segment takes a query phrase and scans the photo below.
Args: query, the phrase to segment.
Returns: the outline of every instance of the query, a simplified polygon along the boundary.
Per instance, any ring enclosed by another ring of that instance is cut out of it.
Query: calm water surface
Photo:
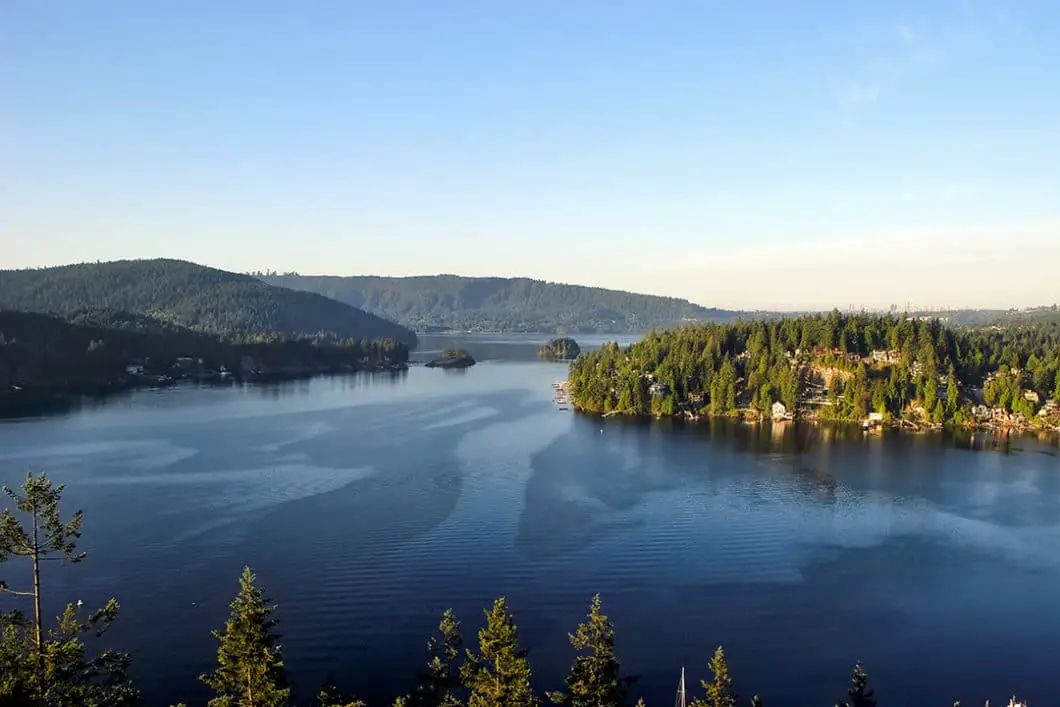
[[[109,641],[133,652],[138,679],[151,705],[207,697],[194,676],[210,668],[216,647],[208,632],[223,623],[241,566],[250,563],[279,605],[288,666],[305,701],[329,673],[368,699],[388,700],[403,691],[424,655],[424,641],[444,608],[454,607],[471,637],[491,599],[506,594],[531,653],[538,690],[558,688],[571,655],[565,639],[597,591],[618,627],[620,653],[650,705],[668,705],[682,664],[696,683],[714,646],[724,643],[740,693],[760,692],[770,705],[834,704],[856,659],[867,664],[883,704],[972,704],[1018,692],[1043,705],[1056,699],[1055,647],[1060,644],[1060,464],[1054,445],[1022,440],[985,451],[935,437],[862,438],[858,431],[720,425],[688,426],[593,420],[555,409],[550,383],[566,374],[564,365],[536,362],[533,346],[519,336],[463,339],[482,363],[462,373],[413,367],[406,375],[341,377],[272,386],[142,391],[64,415],[0,423],[0,481],[15,483],[28,467],[43,468],[68,485],[69,507],[84,508],[86,564],[49,574],[48,598],[96,603],[117,594],[124,612]],[[421,360],[451,342],[427,338],[418,354]]]

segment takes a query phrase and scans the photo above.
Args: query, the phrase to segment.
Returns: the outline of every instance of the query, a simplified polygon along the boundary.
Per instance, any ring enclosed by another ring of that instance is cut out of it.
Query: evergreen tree
[[[127,654],[109,650],[88,658],[82,636],[89,633],[100,636],[118,616],[118,602],[112,599],[82,620],[78,606],[68,605],[53,629],[45,632],[41,612],[41,565],[45,560],[56,559],[77,564],[86,556],[77,551],[76,543],[80,536],[83,516],[80,510],[66,521],[62,520],[60,504],[64,486],[54,484],[43,474],[28,474],[20,493],[3,486],[4,491],[24,519],[23,523],[7,508],[0,515],[0,562],[19,557],[30,560],[33,582],[32,591],[15,591],[0,580],[0,592],[33,599],[33,618],[28,621],[20,611],[0,616],[0,702],[5,704],[82,705],[88,707],[131,704],[140,698],[128,676],[130,660]]]
[[[438,634],[428,639],[428,649],[431,655],[421,679],[421,683],[411,702],[417,707],[458,707],[463,704],[458,695],[462,685],[457,664],[462,644],[461,626],[452,609],[446,609],[438,626]]]
[[[574,707],[621,707],[628,704],[627,689],[630,680],[621,676],[620,665],[615,649],[615,629],[609,618],[601,613],[602,604],[598,594],[591,602],[587,619],[578,626],[575,633],[569,635],[570,644],[582,654],[576,657],[566,680],[567,691],[549,693],[549,697],[556,703],[568,703]]]
[[[277,607],[265,599],[262,591],[255,583],[255,574],[246,566],[240,578],[240,591],[230,605],[231,611],[223,632],[214,630],[213,635],[219,641],[218,656],[218,667],[213,673],[201,676],[201,680],[219,694],[209,702],[211,707],[281,707],[287,704],[291,690],[287,687],[281,648],[274,629],[278,621],[272,616]]]
[[[716,650],[709,664],[712,677],[710,682],[700,681],[706,692],[705,699],[696,698],[692,703],[692,707],[735,707],[736,697],[732,690],[732,682],[729,676],[727,664],[723,649],[720,645]]]
[[[503,596],[486,613],[487,625],[478,631],[478,652],[467,651],[466,661],[460,670],[464,685],[470,690],[469,707],[530,707],[536,704],[530,684],[531,670],[524,651],[519,646],[517,630]]]
[[[317,696],[317,703],[318,707],[366,707],[366,703],[362,701],[352,699],[346,696],[334,682],[329,675]]]
[[[85,554],[76,552],[76,543],[81,534],[83,515],[79,510],[66,522],[61,519],[60,502],[65,485],[55,485],[42,473],[35,476],[30,472],[23,483],[21,494],[6,486],[2,487],[3,492],[12,500],[16,509],[24,515],[27,525],[23,526],[9,509],[5,509],[0,516],[0,563],[16,556],[27,558],[31,561],[33,582],[32,591],[16,591],[7,588],[6,584],[0,585],[0,591],[15,595],[33,597],[33,649],[35,654],[37,688],[42,695],[46,690],[45,677],[45,649],[42,623],[40,570],[42,560],[53,554],[70,563],[80,562]]]
[[[947,378],[947,412],[952,415],[957,410],[959,402],[959,387],[954,370],[951,368]]]
[[[837,707],[876,707],[877,702],[874,696],[874,691],[868,688],[868,677],[860,662],[854,666],[851,685],[848,691],[848,697],[837,704]]]

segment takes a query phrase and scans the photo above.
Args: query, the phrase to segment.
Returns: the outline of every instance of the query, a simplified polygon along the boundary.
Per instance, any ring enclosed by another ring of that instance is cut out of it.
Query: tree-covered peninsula
[[[611,343],[574,361],[568,381],[574,406],[581,411],[642,416],[698,415],[846,420],[922,427],[944,425],[1009,427],[1060,427],[1060,325],[1051,323],[1032,326],[950,329],[935,319],[833,313],[774,321],[741,322],[655,332],[627,348]]]
[[[547,360],[572,360],[580,356],[581,350],[575,339],[568,337],[563,337],[550,340],[540,346],[538,352],[541,357]]]
[[[247,341],[235,342],[140,315],[93,310],[71,313],[71,322],[36,313],[0,311],[0,410],[69,394],[102,393],[137,386],[165,384],[184,379],[206,382],[235,380],[254,381],[303,377],[321,373],[340,373],[360,371],[390,371],[407,367],[408,349],[404,343],[391,339],[342,339],[322,336],[296,339],[263,333]]]

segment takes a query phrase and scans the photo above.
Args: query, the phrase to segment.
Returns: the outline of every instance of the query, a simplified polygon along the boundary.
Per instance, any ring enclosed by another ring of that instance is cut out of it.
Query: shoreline
[[[407,371],[410,365],[403,363],[374,365],[361,368],[331,368],[324,370],[292,370],[260,371],[228,376],[214,375],[192,375],[176,378],[165,376],[150,376],[128,377],[110,381],[59,386],[14,386],[10,389],[0,391],[0,417],[7,413],[16,413],[20,410],[40,406],[60,405],[82,398],[104,399],[127,392],[194,386],[219,388],[304,380],[330,376],[369,374],[399,374]]]
[[[1000,436],[1021,435],[1046,435],[1060,440],[1060,428],[1047,423],[1015,425],[1001,425],[993,423],[954,425],[950,424],[918,423],[909,420],[887,421],[877,423],[867,430],[860,421],[811,417],[797,417],[778,420],[758,414],[745,414],[748,410],[734,415],[714,415],[693,413],[684,411],[670,415],[642,415],[625,413],[617,411],[602,412],[588,411],[572,403],[571,408],[576,413],[601,419],[616,418],[631,420],[672,420],[695,424],[716,421],[730,421],[756,426],[767,424],[774,426],[796,425],[819,427],[826,425],[839,425],[852,428],[860,426],[865,435],[879,434],[885,431],[916,435],[947,432],[988,433]]]

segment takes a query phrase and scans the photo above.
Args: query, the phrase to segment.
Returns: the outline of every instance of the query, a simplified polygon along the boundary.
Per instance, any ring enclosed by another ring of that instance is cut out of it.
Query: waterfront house
[[[789,415],[786,406],[781,401],[777,401],[772,404],[771,413],[773,419],[777,421],[787,419]]]
[[[972,407],[972,414],[978,419],[988,419],[991,417],[991,413],[990,408],[983,404],[979,404]]]
[[[140,376],[144,375],[144,366],[141,364],[130,364],[125,367],[126,374],[133,376]]]
[[[870,412],[868,415],[868,421],[871,423],[882,423],[884,420],[884,414],[880,412]]]

